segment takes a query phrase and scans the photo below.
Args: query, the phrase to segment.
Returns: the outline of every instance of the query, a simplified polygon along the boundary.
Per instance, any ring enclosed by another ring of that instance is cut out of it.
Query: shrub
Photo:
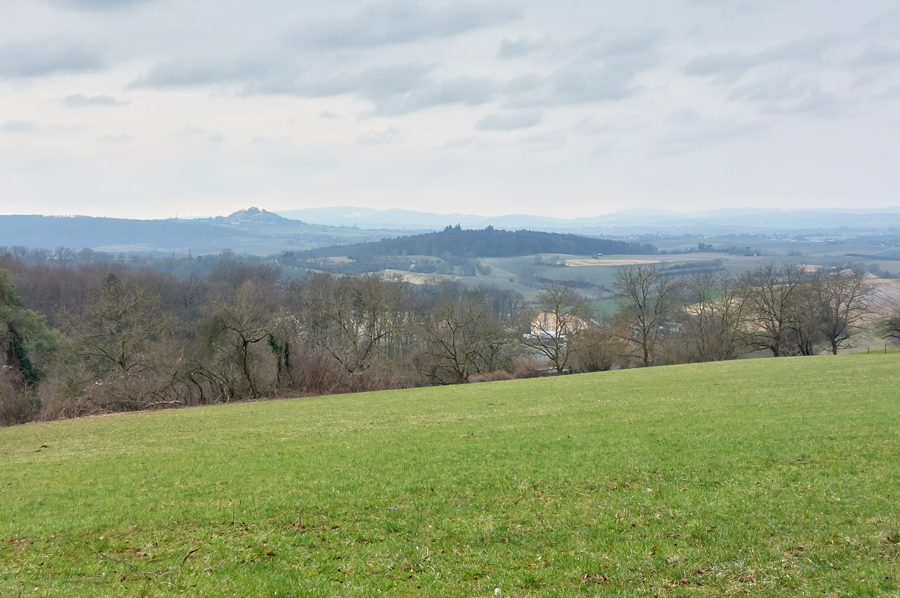
[[[17,374],[7,367],[2,367],[0,371],[0,426],[5,426],[24,423],[31,421],[36,417],[37,412],[30,392]]]

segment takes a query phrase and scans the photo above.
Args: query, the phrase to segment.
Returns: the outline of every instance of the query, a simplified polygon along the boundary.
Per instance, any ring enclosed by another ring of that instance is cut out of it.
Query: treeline
[[[805,267],[792,263],[767,263],[737,278],[725,272],[707,271],[676,278],[650,264],[619,269],[615,286],[619,294],[621,310],[617,318],[625,327],[642,365],[725,360],[756,352],[763,352],[775,357],[794,355],[815,355],[824,351],[835,354],[851,345],[851,339],[866,328],[876,328],[883,336],[891,335],[891,325],[871,310],[873,291],[861,269],[845,265],[828,268]]]
[[[209,274],[178,277],[149,269],[131,270],[115,263],[79,267],[27,264],[7,254],[0,258],[0,346],[4,365],[0,374],[0,424],[101,413],[220,403],[239,400],[385,389],[664,364],[731,359],[759,350],[775,356],[808,355],[845,348],[860,330],[877,322],[869,310],[871,291],[860,271],[847,267],[809,271],[794,264],[766,264],[738,278],[716,270],[675,277],[650,264],[620,268],[615,285],[620,308],[615,316],[597,322],[585,297],[572,284],[547,282],[530,304],[515,292],[486,288],[469,289],[455,282],[414,285],[376,275],[345,276],[313,271],[288,281],[277,266],[223,258]],[[900,337],[900,320],[889,321],[882,333]]]
[[[415,255],[441,257],[504,257],[551,253],[580,255],[593,254],[657,254],[657,248],[652,245],[588,237],[580,235],[541,232],[520,230],[516,231],[496,230],[491,227],[480,230],[463,229],[458,225],[439,232],[383,240],[375,242],[317,249],[298,254],[303,257],[347,256],[354,260],[365,261],[377,256],[394,256]]]

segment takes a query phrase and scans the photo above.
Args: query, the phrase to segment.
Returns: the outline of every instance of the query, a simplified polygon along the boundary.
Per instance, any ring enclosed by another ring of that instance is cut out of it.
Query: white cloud
[[[16,134],[25,133],[31,133],[37,131],[37,126],[34,122],[26,121],[13,120],[11,121],[7,121],[0,125],[0,132]]]
[[[761,133],[765,128],[762,124],[752,122],[742,123],[720,118],[706,118],[694,109],[686,109],[671,115],[668,119],[670,130],[663,139],[660,149],[665,153],[681,153],[704,149],[710,146],[725,143],[744,136]]]
[[[364,133],[357,138],[356,144],[361,146],[384,145],[392,144],[398,142],[401,137],[401,133],[399,129],[392,127],[382,130],[375,130]]]
[[[486,130],[506,131],[533,127],[539,124],[543,118],[543,113],[539,110],[521,110],[493,113],[484,116],[476,123],[475,129]]]
[[[90,106],[117,106],[124,105],[125,102],[118,101],[115,97],[104,95],[93,96],[89,97],[84,94],[80,93],[67,96],[63,99],[63,104],[67,107],[74,108]]]

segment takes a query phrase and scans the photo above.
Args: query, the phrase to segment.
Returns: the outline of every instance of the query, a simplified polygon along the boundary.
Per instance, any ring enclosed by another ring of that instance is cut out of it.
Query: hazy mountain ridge
[[[144,220],[74,216],[0,215],[0,246],[51,249],[62,247],[78,250],[84,248],[116,252],[125,251],[179,253],[216,253],[229,248],[238,253],[268,255],[288,248],[305,250],[338,244],[378,240],[412,232],[407,230],[367,230],[311,224],[302,221],[284,218],[274,213],[256,208],[250,208],[227,215],[212,218]]]
[[[278,213],[252,208],[213,218],[142,220],[76,216],[0,215],[0,247],[20,246],[45,249],[64,247],[76,250],[87,248],[110,252],[124,252],[192,254],[216,253],[229,249],[240,254],[270,255],[284,251],[305,251],[337,245],[349,245],[443,230],[448,226],[460,225],[464,229],[482,230],[488,227],[498,230],[548,232],[619,238],[645,234],[675,235],[692,234],[709,235],[791,233],[809,235],[832,233],[863,235],[900,232],[900,209],[868,210],[834,209],[808,210],[778,210],[743,208],[722,209],[692,213],[639,209],[592,217],[566,219],[517,214],[495,217],[455,214],[438,214],[406,210],[375,210],[367,208],[338,207],[283,211]]]
[[[639,209],[622,211],[604,215],[566,219],[517,214],[489,217],[455,213],[440,214],[398,209],[382,210],[354,207],[335,207],[278,211],[283,217],[330,225],[403,229],[411,228],[440,230],[449,225],[459,224],[465,228],[483,228],[489,226],[500,229],[591,234],[630,234],[636,232],[685,232],[691,229],[701,229],[705,232],[759,233],[780,230],[834,230],[848,227],[858,229],[886,230],[900,227],[900,207],[876,210],[832,209],[803,209],[789,210],[754,208],[728,208],[688,213],[663,210]]]

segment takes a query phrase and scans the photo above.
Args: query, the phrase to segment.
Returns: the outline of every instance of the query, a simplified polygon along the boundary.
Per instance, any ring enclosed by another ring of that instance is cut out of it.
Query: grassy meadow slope
[[[900,594],[900,354],[768,359],[620,371],[586,375],[233,405],[85,419],[0,429],[0,596],[371,596],[375,594],[441,596],[871,596]]]

